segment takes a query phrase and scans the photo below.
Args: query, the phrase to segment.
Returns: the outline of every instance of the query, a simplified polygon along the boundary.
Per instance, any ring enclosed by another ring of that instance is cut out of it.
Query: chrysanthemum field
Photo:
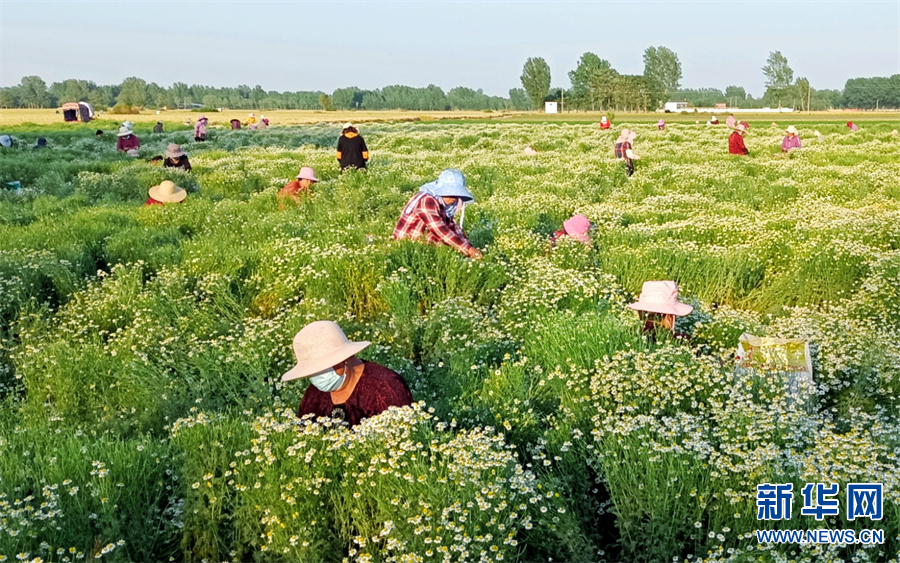
[[[737,562],[900,561],[900,138],[890,135],[897,123],[869,122],[851,134],[842,123],[803,123],[803,149],[780,155],[781,129],[751,121],[748,158],[728,156],[725,126],[622,124],[638,131],[636,175],[629,179],[611,152],[617,129],[602,132],[589,123],[362,124],[372,157],[368,171],[339,174],[333,151],[339,127],[322,125],[252,131],[211,130],[211,141],[197,145],[188,129],[155,135],[140,129],[142,160],[117,156],[113,139],[97,140],[91,129],[13,129],[18,146],[0,151],[2,181],[21,181],[21,192],[0,189],[0,561],[678,561]],[[294,361],[290,340],[301,327],[314,319],[336,319],[351,338],[374,342],[362,355],[404,375],[418,404],[375,417],[351,430],[329,423],[301,425],[294,415],[306,382],[279,382]],[[478,201],[466,208],[465,229],[485,258],[474,262],[449,249],[389,240],[400,209],[416,189],[449,166],[463,170]],[[735,374],[734,351],[742,333],[808,339],[814,356],[814,386],[797,388],[778,373]],[[628,308],[646,280],[675,280],[694,313],[677,321],[690,342],[643,334],[636,314]],[[760,544],[754,531],[820,529],[884,530],[884,544]],[[790,482],[797,497],[791,520],[757,521],[757,484]],[[843,511],[847,483],[883,483],[883,519],[846,519]],[[800,514],[800,489],[815,482],[839,484],[842,513],[820,521]],[[306,164],[321,178],[300,206],[279,212],[274,194]],[[552,249],[547,237],[575,212],[592,219],[591,247],[566,239]],[[191,192],[183,205],[143,207],[147,188],[168,177]],[[161,169],[145,160],[172,142],[183,144],[195,169],[191,174]],[[49,139],[50,149],[31,150],[38,132]]]

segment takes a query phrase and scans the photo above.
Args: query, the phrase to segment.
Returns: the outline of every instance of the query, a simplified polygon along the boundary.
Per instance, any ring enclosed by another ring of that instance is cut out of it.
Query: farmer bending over
[[[569,237],[590,247],[591,241],[589,232],[590,226],[590,222],[588,218],[580,214],[576,214],[563,222],[563,229],[555,231],[551,237],[551,245],[555,246],[558,240],[563,237]]]
[[[314,170],[310,167],[302,167],[295,180],[288,183],[280,190],[276,196],[278,203],[279,209],[284,209],[290,205],[295,205],[301,203],[301,195],[308,193],[311,186],[318,181],[315,175]]]
[[[791,125],[786,130],[787,135],[784,138],[781,147],[781,151],[786,153],[796,148],[801,148],[801,145],[797,130],[795,126]]]
[[[678,301],[678,287],[675,281],[644,281],[638,301],[627,305],[630,308],[639,312],[641,320],[644,321],[643,331],[652,335],[657,327],[661,327],[669,331],[677,338],[688,339],[687,335],[675,331],[676,317],[689,315],[692,311],[693,307]]]
[[[352,427],[365,418],[377,415],[393,406],[401,407],[412,404],[412,396],[406,383],[399,374],[379,364],[358,359],[355,355],[370,345],[368,341],[350,342],[339,326],[334,321],[316,321],[306,326],[297,333],[293,340],[293,350],[298,363],[282,376],[282,381],[305,378],[310,378],[310,384],[305,391],[298,410],[298,416],[312,414],[318,417],[329,417],[336,418]]]
[[[174,168],[190,172],[192,168],[187,155],[179,145],[173,143],[168,145],[165,155],[163,166],[167,168]]]
[[[634,172],[634,160],[638,160],[641,158],[632,151],[633,143],[636,138],[637,133],[628,129],[623,129],[620,134],[619,138],[616,140],[614,150],[616,158],[624,160],[627,174],[630,178]]]
[[[351,123],[347,122],[343,126],[341,135],[338,140],[337,146],[336,157],[342,171],[348,168],[352,168],[365,169],[369,158],[369,151],[363,138],[359,133],[358,129]]]
[[[119,152],[123,152],[131,156],[138,156],[138,150],[140,147],[140,140],[133,132],[132,128],[128,125],[131,123],[126,121],[119,129],[117,136],[117,149]]]
[[[740,123],[735,126],[734,130],[730,135],[728,140],[729,150],[729,154],[744,155],[748,155],[749,152],[744,143],[743,136],[746,130],[743,124]]]
[[[461,225],[463,220],[465,203],[474,201],[474,197],[466,187],[465,176],[457,169],[447,169],[442,171],[437,180],[423,185],[418,193],[409,200],[402,212],[392,236],[395,240],[425,238],[426,242],[437,245],[444,244],[452,247],[471,258],[478,259],[482,258],[482,252],[471,245],[461,228],[453,219],[459,211]]]

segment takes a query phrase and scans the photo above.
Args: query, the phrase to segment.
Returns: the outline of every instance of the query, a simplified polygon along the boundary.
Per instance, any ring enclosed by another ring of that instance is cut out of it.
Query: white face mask
[[[341,376],[332,368],[328,368],[328,369],[314,376],[310,377],[310,382],[318,389],[323,392],[332,392],[341,388],[345,382],[346,376]]]

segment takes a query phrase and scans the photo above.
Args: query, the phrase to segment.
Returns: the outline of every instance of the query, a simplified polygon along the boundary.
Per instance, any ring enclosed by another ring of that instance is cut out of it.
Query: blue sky
[[[569,86],[567,74],[585,51],[595,52],[621,73],[638,74],[643,71],[642,53],[647,46],[667,46],[678,54],[683,70],[682,87],[725,87],[730,84],[742,85],[756,97],[764,92],[762,68],[770,51],[781,50],[797,76],[807,76],[815,88],[842,88],[847,78],[900,74],[900,1],[772,2],[753,1],[699,2],[584,1],[580,2],[456,1],[251,2],[219,0],[80,2],[74,1],[0,0],[0,86],[16,85],[24,75],[37,74],[49,83],[77,77],[114,85],[131,75],[166,86],[178,81],[216,86],[261,85],[267,90],[321,90],[327,92],[346,85],[372,89],[392,84],[481,87],[488,94],[506,96],[509,88],[518,87],[523,62],[530,56],[543,56],[550,65],[553,86]]]

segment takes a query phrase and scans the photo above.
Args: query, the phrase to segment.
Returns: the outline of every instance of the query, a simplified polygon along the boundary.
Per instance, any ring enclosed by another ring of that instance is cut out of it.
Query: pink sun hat
[[[309,167],[302,167],[299,173],[296,177],[297,180],[306,179],[315,182],[319,182],[315,175],[313,168]]]
[[[591,242],[588,233],[590,226],[590,221],[584,215],[576,214],[569,219],[563,222],[563,228],[567,235],[583,243],[588,244]]]
[[[576,214],[569,219],[563,222],[564,229],[569,236],[578,235],[586,233],[590,227],[590,221],[584,215]]]
[[[633,310],[664,314],[672,314],[678,316],[684,316],[692,313],[693,307],[678,301],[678,287],[675,281],[668,280],[664,281],[647,281],[643,283],[642,290],[637,302],[626,305]]]

